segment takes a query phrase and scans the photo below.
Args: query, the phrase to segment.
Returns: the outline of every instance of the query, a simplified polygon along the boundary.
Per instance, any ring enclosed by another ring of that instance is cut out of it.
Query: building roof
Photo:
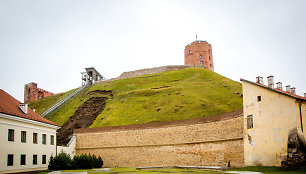
[[[262,87],[275,92],[288,96],[294,98],[304,101],[306,101],[306,97],[303,97],[289,92],[285,91],[275,88],[270,88],[270,87],[263,84],[258,83],[256,82],[252,82],[241,78],[240,81],[242,81],[255,85]]]
[[[4,91],[5,90],[0,89],[0,113],[2,113],[14,116],[32,120],[44,123],[49,124],[56,126],[60,126],[44,118],[40,115],[33,111],[32,109],[28,108],[28,114],[23,113],[19,107],[19,105],[21,102],[17,100],[13,97]]]

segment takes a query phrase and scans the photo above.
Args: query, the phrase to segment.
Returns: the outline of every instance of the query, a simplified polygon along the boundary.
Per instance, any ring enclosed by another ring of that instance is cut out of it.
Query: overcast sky
[[[306,0],[188,0],[184,1],[174,0],[149,1],[141,0],[28,0],[0,0],[0,51],[1,65],[0,72],[1,88],[19,100],[23,102],[24,84],[32,82],[38,83],[38,87],[55,93],[63,92],[81,86],[81,73],[87,67],[93,67],[107,78],[118,77],[122,72],[146,68],[169,65],[184,65],[184,46],[194,41],[197,33],[198,39],[208,41],[212,46],[215,72],[237,81],[241,78],[254,81],[256,76],[263,76],[266,84],[266,76],[274,75],[275,82],[282,81],[284,86],[289,84],[297,88],[297,94],[302,96],[306,89],[305,70],[306,60],[305,56],[306,48]]]

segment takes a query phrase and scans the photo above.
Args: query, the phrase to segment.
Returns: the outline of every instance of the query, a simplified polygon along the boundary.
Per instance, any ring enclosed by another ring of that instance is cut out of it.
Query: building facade
[[[0,173],[4,173],[20,171],[21,172],[26,171],[47,169],[48,161],[51,155],[56,156],[56,132],[59,127],[58,125],[42,117],[27,107],[27,104],[20,103],[20,102],[2,90],[0,90],[0,165]]]
[[[285,162],[296,156],[298,160],[301,157],[297,156],[300,153],[298,147],[295,147],[297,142],[300,142],[306,145],[305,141],[306,117],[306,98],[301,96],[295,95],[294,91],[295,87],[283,92],[280,82],[278,84],[277,88],[274,88],[273,80],[273,76],[270,76],[268,80],[268,86],[264,85],[261,77],[257,77],[257,82],[252,82],[242,79],[244,116],[244,158],[246,166],[281,166],[282,162]]]
[[[184,55],[185,65],[199,65],[204,66],[204,68],[209,70],[214,71],[214,66],[212,53],[212,49],[211,44],[210,44],[206,41],[197,40],[185,46]]]
[[[31,83],[25,85],[24,92],[24,103],[27,103],[38,100],[42,98],[43,98],[50,96],[55,94],[48,91],[38,88],[37,87],[37,83],[35,83],[31,82]]]

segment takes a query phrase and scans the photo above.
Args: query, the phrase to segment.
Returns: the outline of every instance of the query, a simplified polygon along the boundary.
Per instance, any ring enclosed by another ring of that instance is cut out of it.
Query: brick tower
[[[185,60],[185,65],[203,65],[205,69],[207,69],[213,71],[214,71],[214,66],[213,62],[212,49],[211,44],[208,43],[208,42],[200,40],[197,40],[185,46],[184,54]]]

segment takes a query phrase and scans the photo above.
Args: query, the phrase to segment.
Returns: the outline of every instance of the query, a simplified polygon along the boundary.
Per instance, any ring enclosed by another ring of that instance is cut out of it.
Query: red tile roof
[[[10,115],[19,117],[32,120],[41,122],[57,126],[60,126],[44,118],[40,115],[34,112],[32,109],[28,108],[28,114],[24,114],[19,107],[19,105],[21,102],[17,100],[13,97],[4,91],[5,90],[0,89],[0,113],[8,114]]]
[[[244,79],[240,79],[240,81],[244,81],[258,86],[274,91],[288,96],[291,97],[305,101],[306,101],[306,97],[303,97],[289,92],[285,91],[275,88],[270,88],[270,87],[263,84],[258,83],[256,82],[252,82]]]

